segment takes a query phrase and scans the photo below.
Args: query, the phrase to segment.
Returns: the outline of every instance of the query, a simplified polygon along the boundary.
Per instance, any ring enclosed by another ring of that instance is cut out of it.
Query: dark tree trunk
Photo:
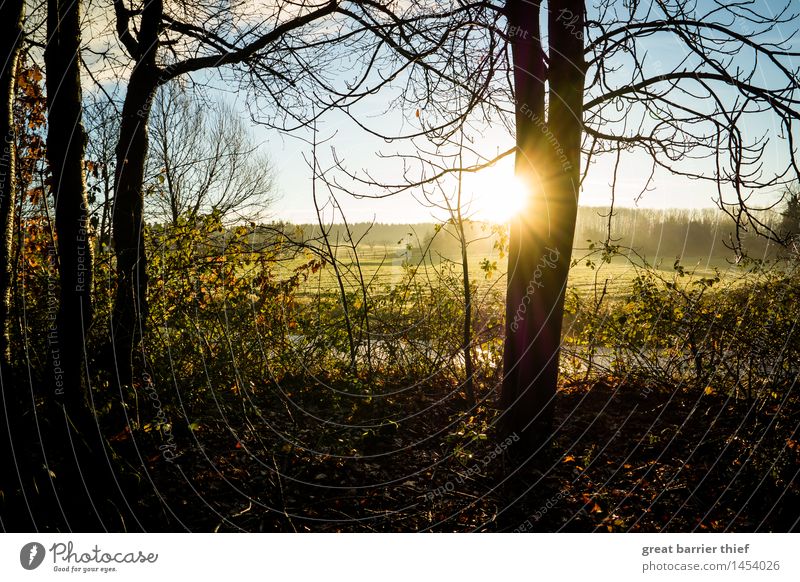
[[[504,375],[501,402],[505,411],[503,419],[506,431],[520,436],[521,449],[533,454],[551,440],[554,400],[557,386],[559,353],[564,301],[577,213],[583,99],[585,70],[583,40],[584,9],[582,0],[550,0],[548,17],[549,67],[545,63],[539,27],[540,2],[509,0],[507,5],[514,66],[517,136],[516,173],[529,187],[530,195],[526,209],[513,221],[510,232]],[[545,100],[545,80],[549,81],[549,98]]]
[[[116,362],[120,380],[124,385],[131,382],[134,363],[135,350],[144,332],[148,314],[147,297],[147,281],[143,210],[144,206],[143,185],[148,143],[147,127],[151,104],[157,86],[156,79],[146,67],[135,69],[131,77],[123,107],[119,140],[116,153],[116,184],[112,218],[113,243],[117,264],[117,288],[112,321],[112,330]]]
[[[36,446],[46,473],[35,471],[29,479],[40,484],[30,487],[29,495],[45,496],[34,505],[42,514],[38,517],[50,527],[75,531],[123,530],[137,525],[131,518],[131,505],[137,497],[130,491],[122,492],[128,485],[115,471],[115,464],[86,396],[85,344],[92,318],[91,302],[93,249],[89,229],[84,163],[86,136],[82,121],[82,102],[80,72],[80,0],[48,0],[48,38],[45,53],[48,118],[47,155],[52,173],[52,189],[55,199],[55,225],[60,284],[60,305],[57,317],[55,337],[50,343],[53,389],[37,413],[37,436],[42,440]]]
[[[112,225],[112,232],[117,264],[117,289],[112,319],[112,331],[117,371],[121,384],[131,384],[135,362],[135,351],[145,330],[148,315],[146,258],[144,242],[144,197],[143,186],[148,144],[148,125],[151,108],[157,87],[161,81],[155,61],[158,42],[158,27],[162,17],[163,5],[158,0],[146,3],[140,28],[135,67],[129,81],[121,118],[119,138],[116,149],[115,188]]]
[[[22,523],[19,515],[25,512],[18,499],[17,492],[21,486],[17,469],[23,455],[17,443],[17,421],[20,416],[20,392],[15,389],[11,367],[9,334],[11,325],[12,257],[15,209],[16,135],[13,111],[17,72],[24,8],[24,0],[8,0],[0,4],[0,58],[4,63],[0,70],[0,89],[2,93],[2,105],[0,109],[0,132],[2,136],[0,162],[0,266],[0,522]]]
[[[79,63],[80,39],[80,3],[76,0],[48,0],[48,40],[45,51],[48,116],[47,155],[52,174],[52,190],[55,201],[55,224],[60,283],[60,306],[56,322],[57,340],[50,344],[51,349],[55,395],[63,402],[70,413],[83,412],[86,406],[83,377],[85,340],[92,320],[91,291],[92,287],[93,249],[90,238],[88,208],[83,160],[86,142],[86,136],[82,120],[82,100]]]
[[[0,54],[4,64],[0,69],[0,91],[2,91],[2,104],[0,108],[0,132],[2,136],[0,160],[0,259],[0,365],[9,364],[10,350],[9,337],[10,325],[12,274],[12,245],[14,229],[16,174],[16,135],[13,110],[19,52],[23,33],[22,26],[24,7],[24,0],[8,0],[0,4],[0,40],[2,47]]]
[[[477,405],[474,387],[474,366],[472,356],[472,295],[470,281],[468,258],[468,248],[461,207],[461,188],[459,184],[459,198],[456,214],[457,226],[459,230],[459,237],[462,265],[462,285],[464,297],[464,317],[462,331],[462,346],[465,368],[465,392],[470,406]]]

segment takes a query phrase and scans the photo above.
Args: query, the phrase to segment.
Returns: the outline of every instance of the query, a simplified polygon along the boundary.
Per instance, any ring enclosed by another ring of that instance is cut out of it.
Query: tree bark
[[[117,290],[112,317],[112,335],[117,371],[121,384],[131,384],[135,361],[135,350],[144,333],[148,315],[146,258],[144,240],[144,197],[143,186],[148,146],[148,123],[153,100],[158,86],[161,81],[156,64],[156,54],[158,43],[158,27],[162,17],[163,5],[159,0],[145,4],[139,36],[135,67],[129,81],[121,117],[119,138],[116,149],[115,188],[112,224],[113,243],[117,262]]]
[[[2,91],[2,104],[0,108],[0,135],[2,135],[0,162],[0,262],[0,365],[8,366],[10,359],[10,349],[9,336],[11,320],[12,256],[15,207],[16,173],[16,134],[14,122],[14,104],[18,59],[23,32],[22,28],[24,9],[24,0],[9,0],[0,4],[0,37],[3,47],[0,51],[4,63],[0,70],[0,91]]]
[[[507,6],[513,59],[517,133],[516,174],[529,188],[530,193],[526,208],[512,223],[510,232],[504,373],[501,402],[505,412],[503,418],[505,431],[520,436],[520,448],[534,454],[551,440],[564,301],[577,213],[585,68],[583,41],[584,8],[582,0],[550,0],[548,19],[549,67],[545,60],[539,27],[541,3],[509,0]],[[546,79],[549,83],[549,97],[545,99]]]
[[[88,205],[83,161],[87,136],[82,121],[82,100],[79,61],[80,47],[80,4],[78,0],[48,0],[48,40],[45,51],[47,102],[48,110],[47,155],[52,174],[52,189],[55,201],[55,224],[60,284],[60,304],[56,324],[56,338],[52,338],[51,349],[55,394],[70,413],[82,413],[86,407],[83,376],[85,339],[92,320],[92,305],[91,298],[93,263],[93,249],[90,238]]]
[[[55,225],[60,284],[60,300],[55,337],[50,343],[55,398],[46,399],[39,412],[36,449],[47,472],[31,476],[41,484],[32,489],[44,500],[36,503],[55,509],[42,516],[42,522],[73,531],[122,531],[137,525],[130,506],[137,498],[125,477],[116,473],[115,464],[86,396],[85,341],[92,318],[91,291],[92,287],[93,249],[91,242],[84,165],[86,136],[82,121],[82,103],[80,69],[80,0],[48,0],[47,28],[48,36],[45,54],[48,115],[47,156],[52,174],[52,188],[55,199]]]
[[[472,292],[470,284],[470,278],[468,258],[468,246],[462,213],[462,202],[461,198],[462,190],[461,178],[459,174],[458,198],[455,217],[459,231],[459,238],[462,266],[462,284],[464,299],[464,314],[462,332],[462,346],[465,368],[465,379],[464,388],[470,406],[475,406],[477,402],[474,387],[474,367],[472,355]]]
[[[2,136],[0,162],[0,231],[2,239],[0,243],[0,468],[0,523],[21,523],[20,515],[23,511],[16,492],[21,486],[17,471],[22,455],[19,446],[15,446],[18,435],[16,429],[20,415],[20,395],[15,388],[11,375],[10,333],[11,319],[12,259],[15,208],[16,172],[16,134],[14,120],[14,105],[19,54],[23,31],[24,0],[8,0],[0,4],[0,56],[4,63],[0,70],[0,89],[2,93],[2,104],[0,108],[0,132]]]

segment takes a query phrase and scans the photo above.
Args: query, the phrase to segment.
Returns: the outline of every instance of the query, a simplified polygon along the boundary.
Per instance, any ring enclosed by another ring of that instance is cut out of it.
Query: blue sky
[[[311,193],[311,170],[302,156],[310,157],[311,146],[306,142],[312,135],[307,131],[289,135],[253,125],[253,135],[274,162],[278,198],[271,210],[272,217],[297,222],[315,222]],[[616,205],[652,208],[711,208],[716,189],[713,184],[688,180],[663,170],[657,171],[651,190],[638,198],[649,174],[650,162],[641,152],[623,155],[618,176]],[[322,166],[332,165],[332,148],[350,171],[357,172],[368,171],[389,181],[398,181],[401,167],[398,163],[380,159],[380,155],[411,151],[408,144],[383,142],[361,130],[342,112],[331,112],[318,124],[318,135],[327,142],[318,149]],[[421,222],[443,217],[419,203],[412,195],[405,194],[381,200],[352,198],[346,195],[339,195],[339,201],[351,222],[369,220],[398,223]],[[384,92],[360,103],[352,112],[363,122],[384,133],[408,130],[420,126],[412,108],[405,112],[388,102],[394,93]],[[513,174],[511,158],[506,160],[488,172],[489,179],[465,181],[466,195],[474,197],[475,218],[489,218],[487,209],[498,203]],[[614,155],[599,157],[592,165],[581,195],[581,204],[589,206],[606,205],[610,202],[610,185],[614,161]],[[663,35],[641,43],[647,54],[647,66],[652,71],[667,70],[683,56],[684,48],[674,40]],[[505,128],[498,125],[472,131],[477,149],[489,156],[513,147],[513,138]],[[767,134],[777,137],[779,130],[771,116],[753,116],[746,124],[751,135]],[[249,94],[220,91],[219,98],[232,101],[246,116]],[[777,140],[765,157],[767,171],[779,155]],[[775,70],[766,67],[760,70],[764,84],[774,81]],[[797,27],[793,24],[774,31],[776,39],[787,36]],[[700,10],[713,4],[711,0],[699,0]],[[765,11],[776,3],[760,0]],[[362,193],[368,196],[379,192],[363,188]],[[620,79],[624,79],[627,70],[622,66]],[[212,73],[213,83],[219,85],[218,77]],[[746,34],[749,30],[745,27],[739,30]],[[793,69],[796,63],[787,62]]]
[[[717,194],[714,184],[689,180],[662,170],[656,172],[652,189],[639,197],[650,168],[649,160],[643,153],[623,155],[618,177],[616,205],[648,208],[701,208],[714,206],[713,197]],[[280,199],[274,206],[274,216],[298,222],[314,221],[313,206],[311,202],[311,173],[301,154],[310,152],[310,147],[297,139],[258,130],[276,164]],[[327,151],[333,147],[351,171],[367,170],[390,177],[400,169],[376,158],[377,151],[389,154],[404,150],[400,144],[387,144],[371,138],[358,129],[344,114],[331,114],[319,126],[319,135],[331,138],[319,154],[322,159],[330,159]],[[417,222],[431,219],[431,212],[406,194],[385,200],[358,200],[343,196],[339,200],[352,221],[375,219],[380,222]],[[589,206],[606,205],[610,202],[610,184],[615,156],[606,156],[594,161],[581,194],[581,204]],[[397,111],[387,114],[385,95],[361,106],[358,113],[373,126],[387,132],[399,126]],[[676,42],[669,44],[661,36],[644,44],[650,61],[667,70],[672,63],[683,56],[684,48]],[[494,128],[483,135],[483,150],[488,153],[505,150],[513,145],[512,137],[503,129]],[[780,132],[773,117],[754,116],[746,122],[747,132],[754,136],[767,133],[774,137]],[[475,207],[486,206],[497,193],[485,190],[485,182],[476,181],[470,193],[476,197]],[[492,173],[493,178],[513,173],[511,160],[506,160]],[[777,159],[780,141],[776,141],[765,157],[766,170]],[[766,66],[759,71],[765,84],[773,80],[774,70]],[[788,36],[793,27],[785,26],[774,32],[776,39]],[[413,125],[414,121],[409,110],[405,124]],[[769,191],[762,196],[765,202],[772,199]],[[699,8],[707,7],[711,2],[703,0]],[[740,32],[749,32],[746,26],[740,28]],[[770,3],[764,1],[764,5],[768,11]]]

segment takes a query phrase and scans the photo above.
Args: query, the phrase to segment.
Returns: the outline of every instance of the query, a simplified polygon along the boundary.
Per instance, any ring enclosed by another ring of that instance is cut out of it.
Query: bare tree
[[[461,268],[461,286],[464,305],[462,331],[462,350],[465,374],[464,387],[469,403],[473,406],[477,404],[474,377],[475,371],[473,353],[473,324],[474,300],[469,263],[470,245],[483,239],[469,236],[467,232],[468,225],[472,223],[471,203],[474,202],[464,190],[464,168],[470,166],[464,161],[465,148],[463,128],[455,152],[444,156],[456,173],[455,183],[451,191],[444,183],[448,177],[447,166],[433,162],[436,158],[435,153],[423,153],[421,158],[428,165],[434,165],[433,173],[443,178],[434,182],[432,193],[425,184],[421,185],[426,205],[446,213],[447,221],[434,235],[442,233],[455,239],[460,254]]]
[[[222,220],[259,222],[270,203],[273,186],[273,175],[271,163],[252,139],[239,114],[228,105],[221,103],[215,104],[210,111],[201,101],[192,100],[191,96],[174,84],[167,84],[160,89],[154,102],[151,120],[151,145],[146,180],[152,187],[152,206],[145,213],[157,222],[168,222],[176,226],[180,218],[193,220],[202,214],[216,213]]]
[[[545,55],[540,24],[540,3],[510,0],[507,5],[508,27],[517,27],[510,41],[514,67],[515,124],[517,150],[515,167],[517,176],[524,181],[531,193],[527,207],[512,223],[510,233],[503,386],[501,402],[505,410],[507,431],[519,434],[525,447],[531,450],[549,440],[558,372],[563,310],[579,199],[584,88],[586,66],[583,49],[583,31],[585,11],[582,0],[553,0],[548,5],[547,32],[549,55]],[[569,21],[561,16],[562,11],[569,11],[575,16]]]
[[[108,248],[111,242],[111,212],[114,194],[115,156],[114,151],[119,130],[119,124],[117,104],[104,94],[92,93],[87,100],[84,109],[85,124],[88,137],[86,154],[87,162],[87,183],[92,225],[95,230],[98,249]]]
[[[474,385],[473,340],[472,331],[473,306],[472,285],[470,280],[469,257],[469,246],[470,242],[467,238],[465,227],[467,220],[465,213],[465,206],[463,186],[463,173],[459,173],[458,178],[455,204],[447,203],[450,219],[457,228],[457,237],[461,253],[462,283],[464,302],[464,308],[462,346],[465,368],[465,390],[471,405],[476,406],[476,399]],[[463,160],[459,155],[459,167],[463,167]]]
[[[123,0],[114,0],[117,37],[132,62],[121,118],[117,155],[113,234],[117,265],[117,290],[112,321],[113,340],[121,365],[118,369],[122,383],[130,382],[134,348],[145,329],[147,317],[147,265],[142,233],[144,222],[143,188],[148,148],[148,128],[152,104],[158,87],[172,80],[210,69],[239,66],[270,95],[273,108],[295,120],[303,117],[294,112],[294,105],[303,102],[309,83],[318,84],[314,69],[326,65],[318,54],[341,37],[354,34],[330,19],[338,11],[337,2],[280,2],[268,8],[259,3],[243,1],[226,5],[224,10],[215,2],[190,3],[155,0],[127,3]]]

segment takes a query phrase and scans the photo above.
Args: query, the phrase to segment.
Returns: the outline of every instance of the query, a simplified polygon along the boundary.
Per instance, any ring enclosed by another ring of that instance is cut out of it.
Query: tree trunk
[[[21,450],[15,445],[16,429],[20,415],[20,396],[11,377],[10,339],[11,317],[12,259],[15,208],[16,136],[13,110],[16,85],[16,79],[23,20],[24,0],[8,0],[0,4],[0,54],[5,63],[0,69],[0,89],[2,93],[2,105],[0,109],[0,132],[3,137],[0,159],[0,231],[2,239],[0,243],[0,468],[0,523],[21,523],[19,515],[23,510],[16,494],[21,485],[16,468],[20,465]]]
[[[130,384],[134,365],[134,352],[144,332],[148,315],[146,258],[144,242],[144,221],[143,217],[144,201],[143,186],[148,144],[148,132],[147,128],[152,101],[157,87],[157,79],[151,68],[140,64],[131,75],[123,107],[119,139],[116,151],[116,183],[113,210],[113,243],[117,264],[117,289],[112,319],[112,333],[117,369],[121,384]]]
[[[477,405],[474,387],[474,368],[472,356],[472,295],[471,290],[468,257],[468,248],[462,213],[461,194],[461,183],[459,183],[459,193],[456,214],[457,226],[459,230],[459,237],[462,265],[462,285],[464,297],[464,315],[462,333],[462,346],[465,368],[465,379],[464,388],[470,406]]]
[[[120,123],[119,137],[116,150],[115,187],[112,224],[112,235],[117,264],[117,289],[112,318],[112,335],[117,372],[121,384],[131,384],[135,361],[134,352],[145,331],[148,314],[146,258],[144,240],[144,196],[143,187],[148,145],[148,123],[153,100],[161,80],[156,63],[156,53],[158,45],[158,30],[163,13],[162,1],[155,0],[145,4],[140,28],[135,67],[129,80]]]
[[[581,0],[550,0],[548,17],[549,69],[545,64],[539,28],[540,3],[510,0],[507,5],[514,66],[517,136],[516,173],[529,187],[530,194],[526,208],[512,223],[510,232],[504,375],[501,402],[505,411],[503,419],[506,432],[519,435],[522,449],[533,454],[551,440],[554,402],[557,386],[559,353],[564,301],[577,213],[584,82],[585,71],[583,41],[584,8]],[[545,109],[545,77],[549,82],[549,98]]]
[[[0,251],[0,365],[7,365],[10,360],[9,334],[11,325],[12,245],[14,229],[16,174],[16,135],[13,109],[19,51],[23,33],[22,28],[24,5],[24,0],[8,0],[0,4],[0,37],[3,47],[0,51],[4,63],[0,70],[0,89],[2,93],[2,106],[0,106],[0,132],[2,136],[0,162]]]
[[[52,189],[55,201],[55,227],[57,239],[60,285],[60,305],[56,321],[57,340],[50,344],[53,365],[54,393],[70,412],[84,411],[86,406],[83,380],[84,344],[92,318],[91,291],[92,287],[93,251],[89,233],[88,206],[83,162],[86,140],[86,136],[82,120],[82,101],[79,64],[80,38],[80,3],[76,0],[48,0],[48,40],[45,52],[48,116],[47,155],[52,173]]]
[[[52,173],[52,187],[55,199],[55,225],[60,284],[60,303],[56,325],[57,340],[50,344],[52,362],[53,398],[47,398],[37,412],[36,443],[31,447],[41,457],[40,468],[29,478],[40,483],[29,492],[37,497],[36,510],[41,506],[51,508],[39,517],[45,525],[75,531],[123,530],[137,526],[130,509],[136,498],[125,477],[115,472],[115,464],[86,396],[85,343],[92,316],[91,302],[93,249],[90,238],[84,164],[86,136],[82,121],[82,100],[79,62],[81,37],[79,0],[48,0],[48,40],[45,53],[48,118],[47,155]]]

